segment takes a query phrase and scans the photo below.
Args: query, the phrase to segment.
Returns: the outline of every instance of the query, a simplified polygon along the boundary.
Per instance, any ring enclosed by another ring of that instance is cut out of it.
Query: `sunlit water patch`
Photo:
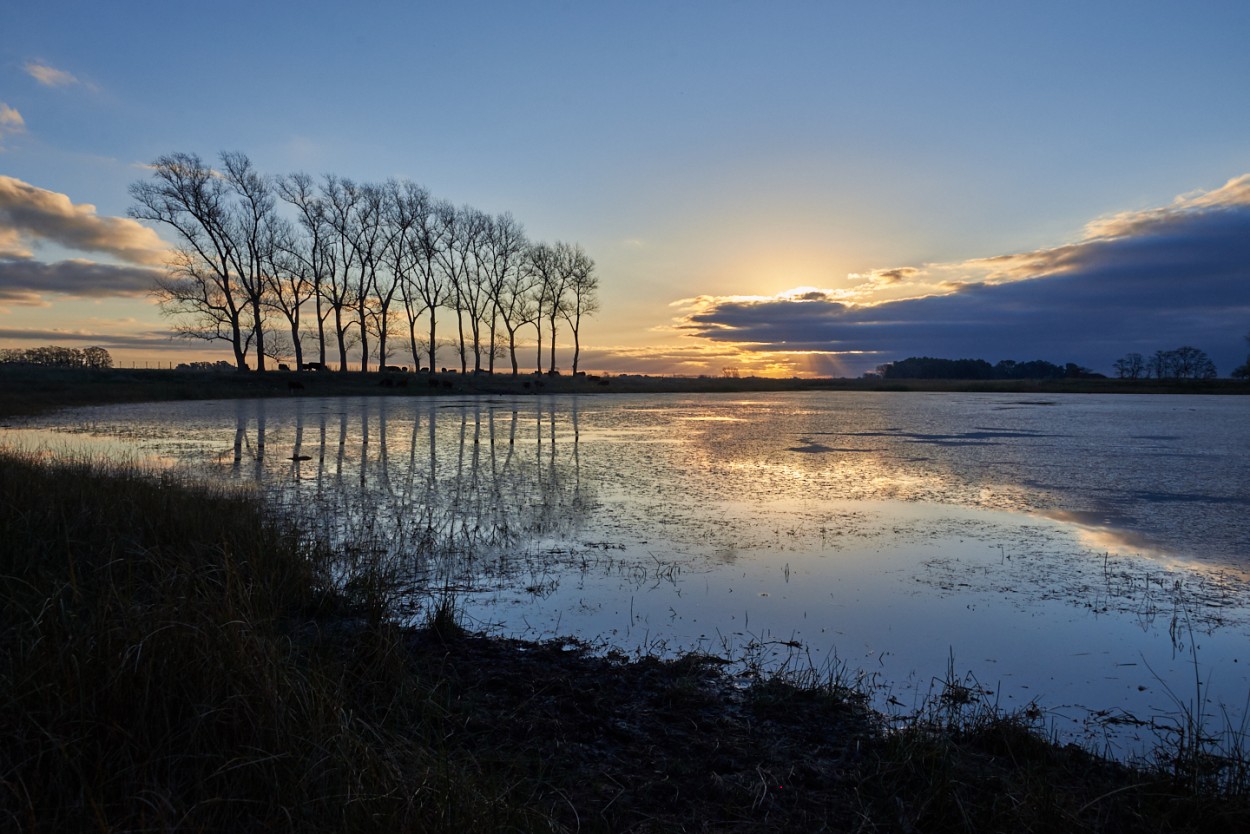
[[[1121,750],[1150,743],[1156,720],[1190,710],[1239,721],[1250,693],[1250,593],[1247,589],[1250,411],[1244,398],[1080,396],[1032,400],[1010,395],[892,394],[785,394],[765,396],[633,396],[512,399],[304,399],[123,406],[69,411],[3,434],[5,444],[172,462],[192,475],[254,485],[277,507],[329,540],[352,544],[345,566],[384,563],[396,586],[418,604],[430,593],[453,592],[469,621],[498,632],[529,637],[576,635],[596,645],[640,652],[703,649],[774,666],[800,663],[853,669],[883,709],[911,710],[953,669],[965,683],[1006,708],[1037,702],[1065,736],[1108,740]]]

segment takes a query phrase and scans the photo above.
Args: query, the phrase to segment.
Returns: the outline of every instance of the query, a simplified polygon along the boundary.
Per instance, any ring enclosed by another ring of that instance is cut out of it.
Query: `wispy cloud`
[[[167,351],[185,353],[187,349],[186,343],[172,338],[168,332],[141,330],[130,332],[119,332],[115,323],[110,323],[106,330],[80,328],[76,329],[46,329],[0,328],[0,340],[7,342],[27,342],[39,344],[84,345],[99,345],[111,350],[126,349],[148,351]]]
[[[3,151],[3,142],[6,136],[25,132],[25,122],[19,111],[4,102],[0,102],[0,151]]]
[[[687,300],[679,328],[700,339],[733,344],[744,350],[775,353],[810,351],[843,358],[862,371],[884,361],[917,355],[1074,361],[1102,370],[1128,351],[1150,352],[1189,343],[1208,351],[1224,372],[1245,359],[1242,338],[1250,325],[1250,174],[1214,190],[1185,195],[1166,207],[1116,215],[1090,222],[1079,241],[1058,247],[943,264],[875,270],[850,289],[820,291],[807,288],[768,298],[708,297]]]
[[[82,83],[76,76],[67,71],[53,67],[43,62],[31,60],[24,65],[24,71],[42,85],[50,87],[64,87],[78,85]]]
[[[39,188],[12,177],[0,175],[0,243],[7,241],[9,251],[15,250],[14,235],[25,241],[49,241],[77,250],[107,254],[132,264],[154,266],[163,264],[168,257],[169,247],[154,231],[132,219],[97,215],[95,207],[89,204],[76,204],[66,195]]]

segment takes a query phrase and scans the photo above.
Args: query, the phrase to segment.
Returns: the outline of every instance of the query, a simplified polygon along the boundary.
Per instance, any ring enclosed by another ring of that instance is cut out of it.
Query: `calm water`
[[[384,563],[418,606],[422,588],[452,589],[471,622],[500,633],[536,638],[569,635],[628,651],[706,649],[769,664],[840,665],[873,691],[880,707],[906,712],[936,690],[950,671],[1006,708],[1037,702],[1056,731],[1132,753],[1183,709],[1200,710],[1216,729],[1243,720],[1250,689],[1250,398],[796,393],[759,396],[622,396],[507,399],[304,399],[123,406],[76,410],[3,433],[0,442],[126,457],[207,477],[252,484],[265,498],[331,539],[356,542],[350,558]]]

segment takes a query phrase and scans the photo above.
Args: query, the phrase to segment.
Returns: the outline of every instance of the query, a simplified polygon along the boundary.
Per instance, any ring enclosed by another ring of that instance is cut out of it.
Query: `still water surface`
[[[137,459],[204,477],[254,485],[272,504],[334,541],[353,542],[354,559],[384,561],[416,606],[429,599],[421,589],[451,589],[470,623],[498,633],[534,638],[570,635],[628,652],[702,649],[770,664],[835,665],[859,677],[883,709],[907,712],[954,675],[1006,709],[1037,703],[1058,733],[1129,754],[1139,750],[1184,709],[1205,713],[1214,730],[1243,721],[1250,685],[1250,398],[788,392],[758,396],[724,395],[439,399],[375,398],[224,401],[71,410],[3,433],[0,442]]]

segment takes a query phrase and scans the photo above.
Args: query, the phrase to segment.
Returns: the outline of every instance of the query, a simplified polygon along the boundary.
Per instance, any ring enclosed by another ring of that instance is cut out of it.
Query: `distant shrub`
[[[24,364],[57,367],[73,367],[99,369],[111,368],[113,364],[111,356],[105,348],[97,346],[82,348],[74,348],[58,346],[43,346],[45,347],[5,349],[0,350],[0,363],[11,364]]]

